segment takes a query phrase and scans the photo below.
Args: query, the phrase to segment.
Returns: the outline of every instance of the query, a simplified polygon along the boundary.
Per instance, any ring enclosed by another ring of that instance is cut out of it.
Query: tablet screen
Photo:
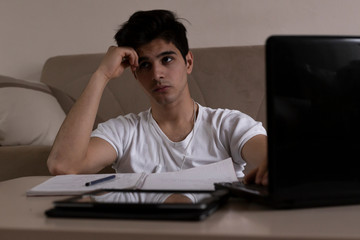
[[[55,202],[55,206],[73,207],[76,206],[98,206],[115,205],[120,206],[129,205],[127,206],[136,205],[176,205],[200,205],[204,204],[206,205],[212,202],[219,201],[228,195],[226,191],[162,191],[140,190],[126,190],[106,189],[89,192],[78,196]]]
[[[105,190],[102,191],[86,194],[72,200],[73,202],[92,203],[107,203],[130,204],[161,204],[172,203],[191,204],[198,203],[205,200],[209,200],[214,196],[209,192],[198,193],[190,192],[144,192],[130,191],[132,192],[124,191],[117,191]]]

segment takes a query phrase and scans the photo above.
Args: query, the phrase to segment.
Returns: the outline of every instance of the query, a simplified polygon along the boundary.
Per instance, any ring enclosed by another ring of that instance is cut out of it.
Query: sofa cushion
[[[0,75],[0,145],[4,146],[15,145],[52,145],[59,128],[65,117],[65,112],[57,101],[49,87],[44,84],[20,80]]]

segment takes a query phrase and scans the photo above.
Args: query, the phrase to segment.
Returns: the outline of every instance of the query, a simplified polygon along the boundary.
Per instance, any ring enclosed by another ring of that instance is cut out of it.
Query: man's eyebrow
[[[176,52],[172,51],[165,51],[161,53],[156,56],[157,58],[161,57],[165,55],[174,55],[175,54],[176,56]]]
[[[155,57],[158,58],[159,58],[166,55],[173,55],[175,54],[176,56],[176,52],[174,51],[165,51],[163,52],[162,52]],[[145,56],[143,57],[139,57],[138,62],[141,62],[149,59],[149,57]]]

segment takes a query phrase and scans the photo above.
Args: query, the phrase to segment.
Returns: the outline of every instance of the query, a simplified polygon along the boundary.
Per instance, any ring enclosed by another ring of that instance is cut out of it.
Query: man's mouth
[[[166,86],[162,85],[163,86],[156,86],[153,90],[153,92],[159,92],[157,93],[165,92],[169,87],[170,86]]]

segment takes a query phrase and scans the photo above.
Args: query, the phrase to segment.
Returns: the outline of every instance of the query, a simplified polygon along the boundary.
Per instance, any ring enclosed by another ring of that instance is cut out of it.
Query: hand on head
[[[108,50],[99,67],[97,71],[101,73],[108,80],[118,77],[123,73],[126,68],[130,66],[133,72],[138,66],[138,56],[135,50],[131,48],[127,47],[119,47],[111,46]]]

